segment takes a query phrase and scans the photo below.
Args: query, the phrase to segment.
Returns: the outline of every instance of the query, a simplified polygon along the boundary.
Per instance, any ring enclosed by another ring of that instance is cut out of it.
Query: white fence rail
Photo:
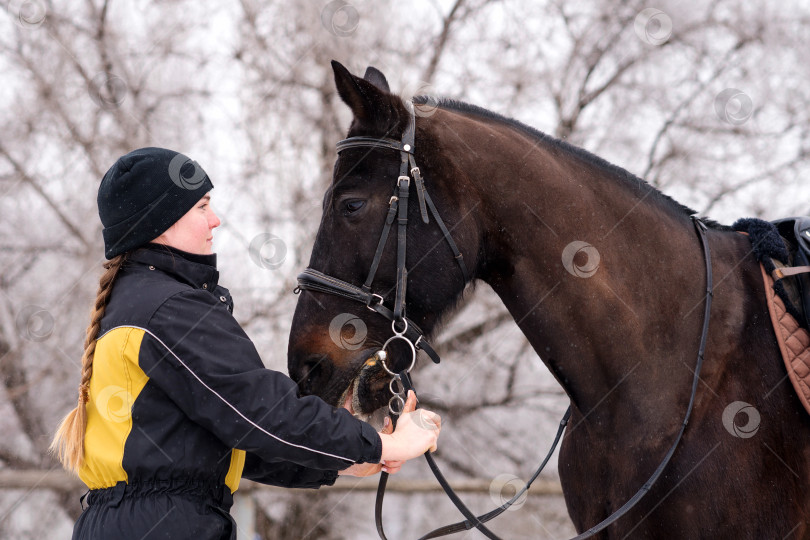
[[[87,488],[78,478],[59,469],[50,470],[0,470],[0,489],[51,489],[59,491],[79,491]],[[401,480],[391,477],[387,486],[388,492],[421,493],[442,492],[442,488],[434,479],[424,480],[409,479]],[[378,478],[362,478],[340,477],[335,485],[322,487],[321,490],[334,491],[376,491]],[[450,482],[454,490],[460,493],[489,493],[491,488],[491,480],[476,479]],[[539,479],[531,487],[532,494],[541,495],[561,495],[562,491],[559,482]],[[257,483],[242,479],[239,491],[245,493],[256,490],[273,490],[282,491],[287,489]]]

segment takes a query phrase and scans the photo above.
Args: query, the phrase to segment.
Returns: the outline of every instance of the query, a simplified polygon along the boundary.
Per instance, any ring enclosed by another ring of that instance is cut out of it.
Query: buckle
[[[371,295],[366,303],[366,307],[370,310],[372,311],[376,311],[377,310],[373,307],[376,305],[377,306],[382,305],[383,301],[383,297],[378,294],[371,294]],[[377,302],[373,304],[373,301],[375,298],[379,300]]]

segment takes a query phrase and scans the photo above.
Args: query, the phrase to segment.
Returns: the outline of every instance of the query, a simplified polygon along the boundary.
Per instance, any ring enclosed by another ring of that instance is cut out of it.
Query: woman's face
[[[213,229],[219,226],[221,222],[213,210],[210,203],[210,194],[206,194],[182,217],[153,242],[164,244],[189,253],[202,255],[211,254],[213,250]]]

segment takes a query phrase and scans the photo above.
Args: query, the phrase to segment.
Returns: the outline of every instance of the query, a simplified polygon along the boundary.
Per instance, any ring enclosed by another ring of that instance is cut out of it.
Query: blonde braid
[[[83,464],[84,452],[84,439],[87,423],[86,405],[89,400],[89,387],[92,371],[95,348],[101,320],[104,314],[116,275],[126,258],[127,254],[120,254],[104,264],[105,272],[101,277],[96,299],[91,314],[91,322],[87,329],[82,360],[81,381],[79,387],[78,405],[61,421],[50,447],[51,452],[58,456],[64,468],[77,474]]]

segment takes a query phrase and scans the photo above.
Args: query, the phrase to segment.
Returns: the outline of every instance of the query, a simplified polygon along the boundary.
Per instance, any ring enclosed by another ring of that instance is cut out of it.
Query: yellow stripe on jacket
[[[133,405],[149,379],[139,365],[139,351],[145,333],[143,329],[130,327],[118,327],[108,332],[97,341],[94,357],[87,407],[87,426],[84,445],[84,463],[79,473],[81,480],[91,489],[99,489],[113,486],[120,481],[128,481],[128,475],[123,467],[124,449],[133,426],[132,411]],[[225,482],[232,493],[238,489],[245,462],[245,451],[234,449],[231,454],[231,459]]]
[[[122,466],[125,443],[132,429],[132,406],[149,379],[138,365],[139,350],[144,334],[144,330],[121,326],[109,332],[97,341],[94,356],[92,377],[90,383],[90,398],[87,404],[87,426],[84,445],[84,463],[79,474],[82,481],[91,489],[110,487],[121,481],[128,481],[127,474]]]

